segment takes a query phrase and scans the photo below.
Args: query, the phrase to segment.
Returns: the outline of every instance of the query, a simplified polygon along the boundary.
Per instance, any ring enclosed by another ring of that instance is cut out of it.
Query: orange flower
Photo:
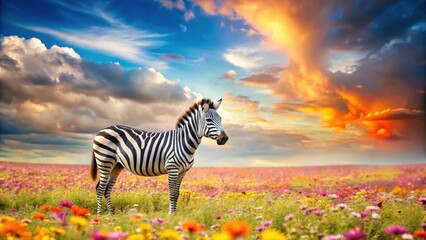
[[[187,221],[181,224],[183,230],[185,230],[191,233],[198,233],[202,231],[204,227],[204,225],[200,224],[195,221]]]
[[[426,240],[426,231],[421,229],[420,230],[416,230],[413,235],[413,236],[418,238],[422,240]]]
[[[54,207],[54,206],[50,209],[54,211],[55,212],[59,212],[63,210],[59,207]]]
[[[46,211],[52,210],[53,206],[49,205],[42,205],[40,208],[41,210]]]
[[[90,210],[88,209],[79,207],[75,205],[73,205],[70,209],[73,214],[73,215],[78,216],[85,216],[90,214]]]
[[[33,219],[37,219],[44,220],[46,218],[45,214],[41,213],[37,213],[33,215],[32,218]]]
[[[235,238],[236,237],[244,236],[248,235],[248,234],[250,230],[249,226],[246,222],[238,221],[232,221],[223,225],[223,228]]]
[[[31,235],[31,234],[27,229],[27,224],[14,220],[10,220],[10,221],[0,224],[0,235],[4,235],[11,236],[14,238],[29,239]]]
[[[94,216],[91,221],[94,223],[99,223],[100,222],[100,218],[98,216]]]

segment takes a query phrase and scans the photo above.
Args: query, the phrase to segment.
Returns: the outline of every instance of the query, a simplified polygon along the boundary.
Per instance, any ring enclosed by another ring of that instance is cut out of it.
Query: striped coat
[[[192,166],[194,162],[194,155],[203,137],[208,137],[216,140],[219,145],[225,144],[228,138],[221,124],[221,118],[216,111],[220,107],[221,100],[215,103],[208,99],[205,99],[195,104],[186,112],[182,116],[178,121],[176,129],[160,133],[156,132],[150,132],[126,126],[118,125],[111,126],[101,130],[94,138],[93,143],[92,165],[91,176],[95,179],[99,168],[99,180],[96,187],[97,197],[97,213],[101,215],[102,209],[102,198],[106,197],[108,211],[113,214],[113,209],[111,201],[111,192],[112,188],[115,183],[120,172],[125,169],[137,175],[144,176],[156,176],[168,174],[170,203],[169,212],[175,212],[181,182],[186,173]]]

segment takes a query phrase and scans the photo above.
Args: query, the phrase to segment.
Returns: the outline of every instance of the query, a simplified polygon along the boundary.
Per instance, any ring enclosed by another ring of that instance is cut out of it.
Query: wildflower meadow
[[[109,215],[105,208],[104,215],[98,216],[94,214],[96,206],[95,183],[89,179],[89,166],[78,166],[0,163],[0,239],[210,239],[426,239],[426,165],[305,167],[291,168],[195,168],[189,172],[183,183],[176,214],[167,215],[168,200],[166,176],[151,178],[139,177],[126,172],[121,175],[111,197],[116,208],[116,215]]]

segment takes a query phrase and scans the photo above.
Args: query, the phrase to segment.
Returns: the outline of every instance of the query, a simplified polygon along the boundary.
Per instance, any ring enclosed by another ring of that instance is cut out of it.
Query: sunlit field
[[[104,215],[95,216],[96,206],[95,183],[89,177],[89,166],[77,166],[0,163],[0,239],[11,239],[15,237],[44,239],[239,239],[425,239],[426,205],[426,165],[309,167],[287,168],[196,168],[189,171],[183,182],[176,215],[168,215],[168,189],[166,176],[149,178],[139,177],[123,171],[113,190],[112,199],[117,214],[109,216],[104,203]]]

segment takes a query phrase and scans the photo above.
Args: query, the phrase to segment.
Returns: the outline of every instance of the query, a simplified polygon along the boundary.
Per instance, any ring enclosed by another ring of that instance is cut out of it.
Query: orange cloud
[[[424,107],[408,86],[402,77],[405,72],[396,72],[393,76],[389,74],[402,64],[388,60],[387,52],[383,51],[381,56],[364,62],[366,68],[352,74],[343,75],[340,71],[332,75],[327,69],[328,50],[336,49],[327,42],[328,32],[336,27],[330,20],[334,5],[322,2],[284,0],[280,1],[256,0],[247,1],[243,0],[234,0],[212,1],[203,0],[194,2],[209,14],[216,14],[228,17],[232,20],[241,19],[258,33],[265,37],[264,44],[277,47],[284,53],[288,54],[289,62],[284,71],[274,75],[268,74],[257,74],[241,80],[242,84],[258,87],[265,87],[271,90],[274,95],[281,97],[283,102],[311,102],[306,106],[298,106],[296,110],[306,113],[320,115],[326,127],[332,127],[336,129],[345,129],[348,124],[357,124],[364,127],[372,135],[388,139],[402,138],[405,134],[401,129],[409,129],[402,123],[396,123],[391,119],[412,119],[423,116],[424,112],[416,112],[412,106]],[[412,53],[410,61],[415,62],[418,56]],[[380,118],[369,113],[382,111]],[[391,52],[394,46],[390,44],[386,51]],[[425,86],[418,83],[415,89],[420,89]],[[399,55],[401,50],[396,50],[391,55]],[[286,110],[296,109],[292,106]],[[343,8],[351,4],[346,5],[342,3]]]

